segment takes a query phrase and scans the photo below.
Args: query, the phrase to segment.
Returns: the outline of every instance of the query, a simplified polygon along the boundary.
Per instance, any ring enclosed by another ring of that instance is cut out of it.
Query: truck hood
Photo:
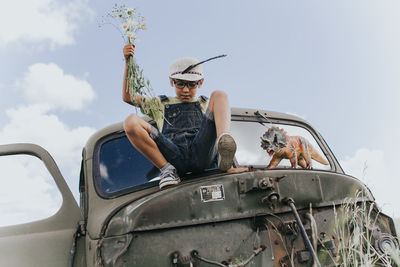
[[[215,175],[210,177],[191,179],[183,182],[178,186],[168,188],[121,206],[113,212],[113,216],[108,219],[103,228],[104,237],[116,236],[135,231],[145,231],[217,222],[253,217],[260,214],[276,214],[289,212],[290,208],[280,200],[291,197],[295,202],[297,209],[309,209],[310,204],[314,207],[322,207],[336,205],[355,197],[356,193],[361,190],[365,193],[358,196],[358,201],[375,201],[367,187],[358,180],[352,177],[335,173],[310,170],[268,170],[266,171],[247,172],[236,174]],[[260,183],[268,181],[264,186],[260,189]]]

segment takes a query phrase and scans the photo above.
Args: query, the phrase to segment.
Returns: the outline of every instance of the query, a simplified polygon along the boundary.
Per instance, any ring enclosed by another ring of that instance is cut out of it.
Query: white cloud
[[[22,87],[24,96],[29,103],[37,103],[49,105],[50,108],[59,108],[63,110],[80,110],[88,103],[92,101],[95,97],[94,91],[89,83],[85,80],[79,79],[69,74],[65,74],[63,70],[57,65],[53,63],[46,64],[42,63],[30,65],[22,80],[17,82],[17,86]]]
[[[381,150],[372,150],[363,148],[356,151],[355,155],[351,156],[346,156],[345,159],[340,161],[341,165],[346,173],[362,180],[371,190],[378,204],[383,210],[386,213],[390,216],[400,217],[400,203],[398,197],[398,188],[400,188],[400,179],[396,169],[385,156],[385,153]]]
[[[0,8],[0,44],[7,44],[20,41],[25,41],[31,43],[38,43],[44,41],[48,41],[53,48],[57,45],[64,45],[73,44],[75,41],[73,36],[81,22],[93,16],[93,12],[88,5],[88,0],[73,0],[66,3],[58,0],[16,0],[14,1],[1,1]]]
[[[88,127],[83,127],[71,128],[60,120],[56,115],[47,113],[50,111],[50,106],[45,104],[34,104],[36,105],[23,106],[5,111],[9,118],[9,122],[0,130],[0,144],[28,142],[26,143],[35,143],[40,145],[50,152],[59,166],[64,177],[70,185],[77,185],[79,177],[79,172],[82,149],[90,135],[94,133],[95,129]],[[57,189],[54,187],[50,188],[49,185],[52,179],[48,174],[26,166],[26,161],[24,160],[17,163],[0,165],[0,169],[4,172],[9,173],[9,177],[18,177],[18,180],[12,179],[5,179],[1,181],[4,188],[17,188],[18,195],[12,197],[7,194],[3,195],[0,199],[0,213],[8,215],[0,220],[0,225],[19,223],[46,217],[54,213],[59,207],[57,200]],[[23,209],[26,203],[32,203],[33,208],[26,210]]]
[[[346,155],[345,159],[341,162],[342,167],[344,168],[345,172],[364,181],[364,182],[368,183],[371,179],[375,175],[380,171],[385,169],[384,166],[385,166],[384,153],[382,150],[371,150],[363,148],[356,151],[355,155],[351,157]]]
[[[55,185],[54,181],[45,167],[37,158],[26,155],[18,155],[14,156],[0,157],[0,168],[2,171],[2,175],[5,179],[1,182],[6,189],[0,195],[0,210],[2,215],[0,219],[0,226],[19,224],[46,218],[54,214],[60,207],[62,202],[62,198]]]
[[[6,110],[8,120],[0,130],[0,144],[17,143],[25,142],[38,144],[48,150],[57,163],[65,179],[72,188],[77,188],[82,149],[90,135],[94,133],[95,129],[85,126],[72,128],[60,120],[56,115],[50,112],[55,109],[70,110],[81,110],[94,99],[95,95],[91,86],[87,81],[78,79],[71,75],[65,74],[62,69],[55,64],[43,64],[39,63],[29,67],[27,72],[17,84],[21,88],[28,103]],[[8,161],[8,157],[0,157],[0,168],[6,179],[2,179],[2,186],[13,190],[0,195],[0,214],[4,215],[0,220],[0,225],[19,223],[45,218],[55,213],[59,207],[61,199],[55,186],[51,187],[50,184],[54,182],[42,164],[42,170],[25,159],[16,162]]]
[[[13,109],[6,110],[6,112],[11,121],[3,127],[0,133],[0,143],[27,142],[39,144],[49,150],[56,159],[58,159],[61,165],[68,165],[76,162],[80,160],[81,150],[87,139],[95,130],[89,127],[79,127],[71,129],[54,114],[48,114],[49,106],[42,104],[35,104],[37,105],[23,106]]]

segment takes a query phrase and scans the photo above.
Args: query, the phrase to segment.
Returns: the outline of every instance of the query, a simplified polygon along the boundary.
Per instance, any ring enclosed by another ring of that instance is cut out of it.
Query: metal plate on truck
[[[201,201],[204,202],[217,201],[224,200],[225,198],[223,185],[221,184],[216,185],[202,186],[200,188]]]

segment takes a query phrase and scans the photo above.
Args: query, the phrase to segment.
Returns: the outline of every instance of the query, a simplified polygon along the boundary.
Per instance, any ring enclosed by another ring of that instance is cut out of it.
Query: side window
[[[150,183],[153,181],[158,179],[158,169],[138,151],[130,143],[126,136],[122,136],[120,137],[109,140],[101,144],[97,153],[98,157],[95,160],[95,182],[98,193],[105,197],[110,197],[118,195],[120,191],[129,190],[133,190],[151,186],[157,183]]]
[[[0,196],[0,226],[12,225],[26,223],[47,218],[55,214],[61,206],[62,202],[62,196],[57,187],[53,178],[46,168],[43,162],[36,157],[28,155],[13,155],[9,156],[0,156],[0,160],[1,180],[2,188]]]

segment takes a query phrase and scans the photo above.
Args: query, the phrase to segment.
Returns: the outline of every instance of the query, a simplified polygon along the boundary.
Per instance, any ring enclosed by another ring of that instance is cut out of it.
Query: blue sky
[[[370,186],[379,203],[389,215],[400,216],[400,206],[397,195],[400,184],[397,168],[400,127],[400,50],[400,1],[252,1],[225,0],[181,1],[132,1],[38,0],[1,1],[0,11],[0,144],[20,141],[39,143],[54,156],[73,192],[77,195],[79,165],[81,150],[87,139],[94,131],[123,120],[134,109],[121,101],[122,70],[124,65],[122,53],[123,40],[112,26],[98,27],[101,17],[110,11],[115,3],[135,7],[146,19],[148,30],[139,33],[136,48],[136,58],[157,94],[174,94],[168,82],[168,66],[177,57],[190,56],[203,59],[222,54],[229,56],[204,65],[206,80],[199,93],[207,96],[214,90],[225,90],[229,95],[231,106],[255,108],[292,113],[305,118],[322,134],[347,172],[360,178]]]

